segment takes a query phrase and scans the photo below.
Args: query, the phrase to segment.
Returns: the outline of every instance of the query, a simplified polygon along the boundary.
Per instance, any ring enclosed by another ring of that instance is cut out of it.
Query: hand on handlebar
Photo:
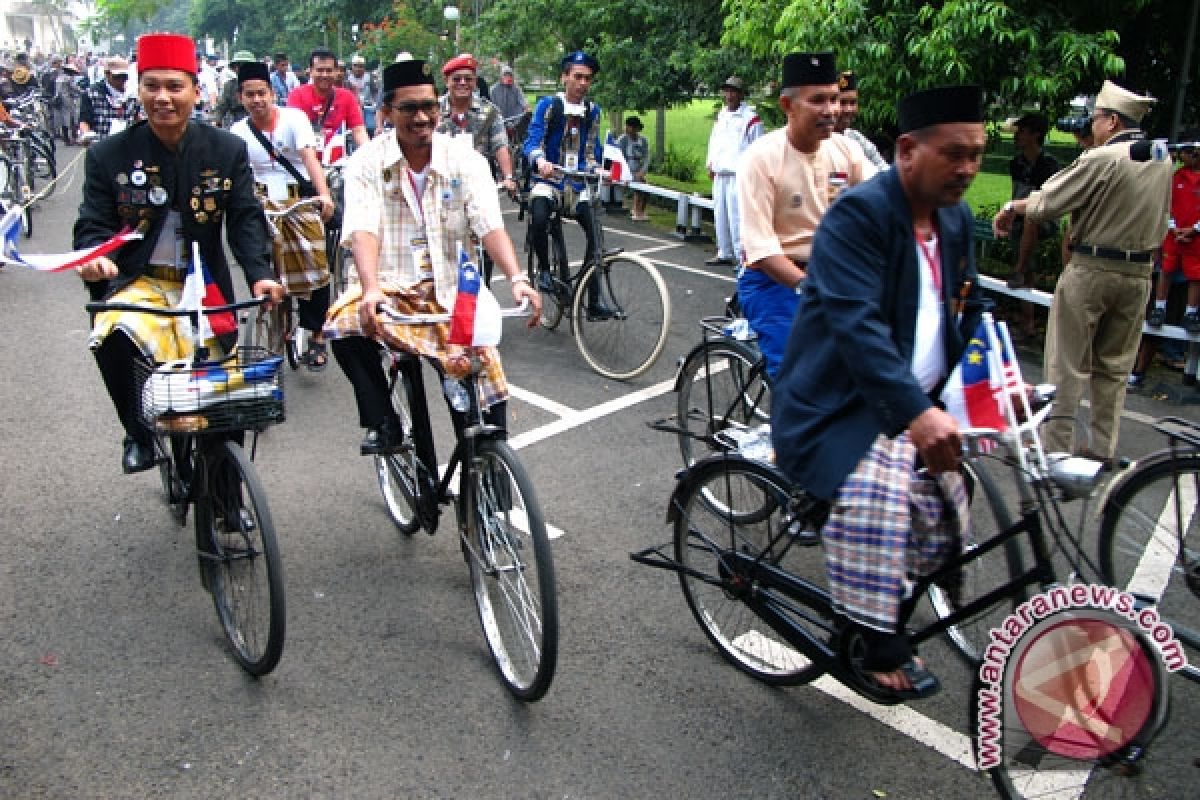
[[[252,294],[256,297],[261,297],[265,298],[264,307],[269,310],[275,307],[278,303],[282,301],[286,295],[286,290],[281,284],[274,280],[270,279],[263,279],[255,282],[252,288]]]
[[[528,304],[532,310],[527,322],[527,328],[535,328],[540,321],[542,310],[542,302],[540,294],[529,282],[521,281],[511,284],[511,291],[514,301],[519,305]]]
[[[93,282],[117,277],[119,270],[115,262],[105,256],[101,256],[77,267],[76,270],[84,281]]]
[[[332,217],[336,210],[336,205],[332,199],[328,194],[318,195],[318,197],[321,207],[320,215],[323,222],[328,222]]]
[[[930,473],[935,475],[956,470],[961,460],[963,441],[956,421],[947,412],[935,407],[930,407],[915,418],[910,424],[908,429],[912,442],[916,447]]]
[[[387,298],[383,291],[379,288],[368,291],[364,291],[358,305],[359,321],[364,335],[370,338],[377,336],[380,331],[377,315],[376,307],[380,304],[387,302]]]

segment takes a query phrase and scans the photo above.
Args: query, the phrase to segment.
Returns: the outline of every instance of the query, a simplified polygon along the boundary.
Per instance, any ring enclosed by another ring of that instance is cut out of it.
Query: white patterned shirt
[[[373,234],[381,241],[378,270],[380,287],[406,288],[420,282],[426,276],[416,253],[427,251],[438,302],[445,308],[452,308],[457,289],[458,248],[471,249],[471,233],[480,238],[504,226],[497,192],[488,162],[473,149],[468,138],[435,133],[427,178],[418,202],[414,179],[393,133],[374,138],[348,158],[345,170],[345,207],[341,241],[348,247],[355,231]]]

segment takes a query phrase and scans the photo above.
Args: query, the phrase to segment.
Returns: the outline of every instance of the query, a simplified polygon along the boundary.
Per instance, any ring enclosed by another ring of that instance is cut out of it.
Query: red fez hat
[[[471,54],[463,53],[448,61],[443,67],[442,70],[444,76],[448,76],[457,71],[466,69],[477,72],[478,62]]]
[[[155,69],[172,69],[182,71],[193,75],[197,75],[196,46],[193,40],[186,35],[169,33],[156,33],[142,35],[138,40],[137,49],[137,65],[139,73]]]

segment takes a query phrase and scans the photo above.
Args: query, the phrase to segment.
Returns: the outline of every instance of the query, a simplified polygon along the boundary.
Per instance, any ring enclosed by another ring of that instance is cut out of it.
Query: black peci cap
[[[386,67],[383,72],[383,92],[387,93],[397,88],[427,84],[435,87],[435,82],[432,67],[424,60],[407,60],[394,62]]]
[[[983,94],[981,87],[974,85],[960,85],[938,87],[916,92],[900,100],[897,106],[897,116],[898,132],[902,134],[939,124],[960,123],[980,123],[984,121]]]
[[[793,53],[784,57],[781,88],[810,85],[827,85],[839,83],[834,52],[824,52],[820,53]]]
[[[251,62],[242,62],[238,64],[237,71],[237,77],[239,86],[247,81],[254,80],[259,80],[270,83],[270,71],[266,64],[256,61]]]

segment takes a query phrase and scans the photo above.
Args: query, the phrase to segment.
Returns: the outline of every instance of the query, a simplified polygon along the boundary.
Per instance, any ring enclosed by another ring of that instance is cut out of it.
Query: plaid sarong
[[[272,217],[271,221],[277,232],[272,244],[272,257],[278,275],[288,293],[293,296],[308,299],[313,291],[328,285],[330,278],[327,259],[325,230],[317,207],[307,206],[280,217]],[[282,211],[288,208],[293,202],[277,202],[262,197],[264,208],[272,212]]]
[[[192,356],[191,325],[188,317],[168,317],[136,312],[108,311],[96,315],[88,345],[93,350],[98,349],[109,334],[115,330],[125,333],[135,344],[146,358],[157,364]],[[168,308],[178,307],[184,283],[140,276],[134,281],[107,300],[114,303],[131,303]],[[219,359],[225,353],[214,337],[203,342],[209,349],[210,359]]]
[[[461,379],[470,372],[470,356],[473,350],[483,363],[478,382],[481,408],[485,409],[508,398],[508,388],[497,348],[454,345],[447,343],[450,324],[418,325],[403,325],[387,322],[381,317],[383,334],[380,338],[388,347],[429,358],[437,362],[447,375]],[[349,288],[329,309],[323,331],[327,339],[332,339],[363,335],[358,314],[358,304],[361,298],[361,287],[356,285]],[[434,281],[424,281],[406,289],[385,286],[384,291],[396,311],[411,314],[443,314],[447,312],[435,300]]]
[[[880,435],[837,492],[828,521],[821,533],[832,598],[836,607],[857,623],[886,632],[896,632],[901,603],[912,591],[914,578],[929,574],[962,548],[969,522],[967,495],[961,475],[956,472],[934,476],[914,471],[917,450],[906,433],[893,439]]]

